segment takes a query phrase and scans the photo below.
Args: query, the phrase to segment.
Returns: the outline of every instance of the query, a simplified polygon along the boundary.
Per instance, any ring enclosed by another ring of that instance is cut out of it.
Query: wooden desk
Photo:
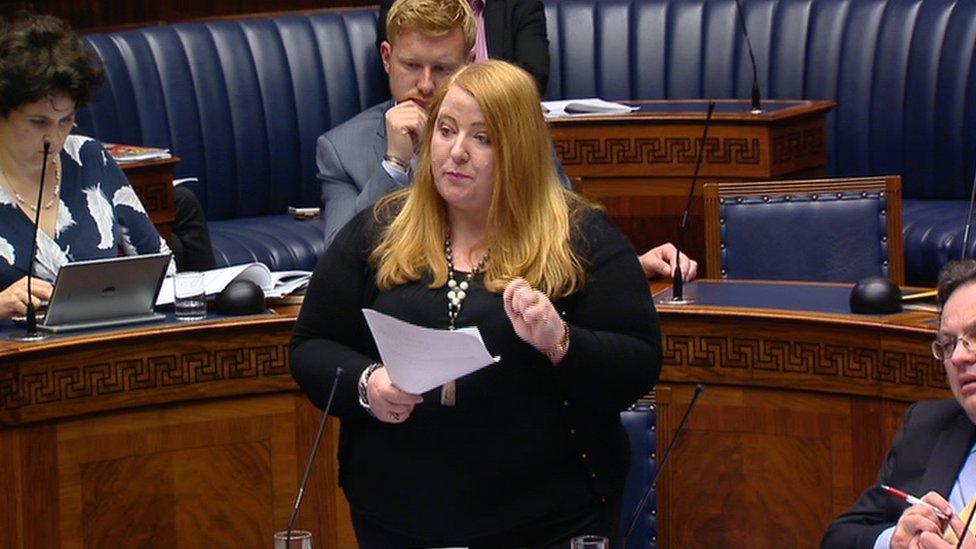
[[[666,241],[676,242],[678,224],[685,205],[695,167],[708,101],[677,100],[635,102],[642,110],[625,115],[560,118],[551,121],[552,137],[563,166],[579,191],[606,206],[609,213],[641,252]],[[824,177],[827,159],[825,124],[826,115],[836,104],[829,101],[793,101],[769,100],[764,103],[765,113],[750,114],[750,101],[726,100],[717,102],[701,169],[699,184],[708,181],[750,181]],[[703,210],[698,186],[684,247],[689,254],[703,263],[705,257]]]
[[[120,166],[139,197],[149,216],[159,232],[168,242],[171,238],[173,225],[175,221],[173,179],[173,167],[180,162],[179,157],[173,157],[168,159],[121,163]]]
[[[295,308],[274,315],[186,324],[145,326],[102,336],[73,336],[30,345],[0,340],[0,547],[109,547],[123,541],[132,546],[200,546],[269,547],[273,532],[285,527],[320,415],[297,390],[288,370],[288,344]],[[709,384],[658,487],[661,547],[815,547],[827,522],[850,506],[859,491],[871,483],[909,401],[949,396],[942,369],[928,350],[936,327],[931,313],[910,313],[881,317],[739,309],[701,304],[684,307],[660,304],[665,364],[655,397],[658,407],[659,457],[670,440],[697,382]],[[297,524],[313,531],[319,547],[355,547],[347,505],[337,485],[336,424],[331,423]]]
[[[937,328],[934,313],[910,312],[884,316],[796,312],[768,309],[746,309],[702,304],[686,306],[658,305],[662,325],[665,366],[656,393],[658,405],[659,456],[670,441],[698,383],[708,385],[658,486],[659,538],[663,547],[816,547],[831,518],[848,509],[861,490],[872,484],[909,403],[924,399],[951,398],[942,365],[931,356],[930,345]],[[697,284],[722,285],[717,280]],[[695,295],[693,286],[685,295]]]
[[[287,314],[185,324],[146,326],[107,334],[64,337],[32,345],[0,340],[0,547],[271,547],[273,532],[285,528],[321,415],[296,388],[288,367],[288,345],[295,310]],[[336,482],[336,423],[330,424],[297,525],[313,532],[317,547],[355,547],[345,502]]]

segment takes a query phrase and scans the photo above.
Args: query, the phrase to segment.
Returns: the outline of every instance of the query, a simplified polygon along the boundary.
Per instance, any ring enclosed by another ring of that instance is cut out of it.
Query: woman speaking
[[[559,185],[550,154],[551,145],[534,81],[525,71],[504,62],[490,61],[462,68],[443,85],[432,104],[414,184],[361,213],[343,229],[318,264],[292,337],[292,366],[295,378],[314,403],[323,407],[336,367],[344,369],[333,408],[341,420],[340,481],[350,503],[355,531],[362,547],[463,546],[480,547],[567,546],[569,538],[584,533],[612,535],[628,465],[628,446],[618,413],[652,388],[661,367],[660,334],[647,283],[632,247],[601,210]],[[393,385],[382,363],[360,309],[369,307],[417,325],[445,330],[477,325],[491,354],[501,356],[501,361],[423,395],[409,394]]]

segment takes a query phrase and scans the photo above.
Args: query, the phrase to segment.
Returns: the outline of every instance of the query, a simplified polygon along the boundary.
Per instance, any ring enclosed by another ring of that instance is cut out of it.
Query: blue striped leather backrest
[[[976,1],[955,0],[742,0],[744,14],[755,52],[763,98],[825,99],[839,102],[828,129],[830,172],[838,176],[903,174],[905,198],[966,199],[976,159],[976,77]],[[749,98],[752,80],[748,54],[733,0],[545,0],[552,63],[547,95],[552,98],[599,96],[610,99]]]
[[[318,205],[318,186],[315,182],[315,139],[321,134],[388,96],[388,87],[374,44],[376,16],[371,10],[167,25],[86,37],[106,64],[109,79],[98,100],[78,115],[82,131],[107,141],[166,147],[182,158],[176,177],[200,177],[201,197],[210,220],[283,213],[288,205]]]

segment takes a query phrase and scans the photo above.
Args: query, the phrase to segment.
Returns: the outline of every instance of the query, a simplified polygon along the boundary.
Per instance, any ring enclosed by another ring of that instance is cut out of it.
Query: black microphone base
[[[690,296],[685,296],[676,299],[671,297],[662,298],[656,301],[658,304],[677,305],[684,305],[693,303],[697,301],[696,297]]]
[[[751,114],[761,114],[765,111],[761,108],[752,108],[750,111]]]
[[[6,337],[11,340],[23,342],[34,342],[44,340],[48,338],[49,334],[38,332],[31,332],[27,332],[10,334]]]

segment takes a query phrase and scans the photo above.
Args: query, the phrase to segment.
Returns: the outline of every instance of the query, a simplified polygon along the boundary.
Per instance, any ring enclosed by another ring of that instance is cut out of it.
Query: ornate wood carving
[[[822,341],[769,339],[745,336],[667,335],[663,338],[664,363],[668,365],[715,369],[755,370],[757,374],[776,372],[787,374],[804,374],[838,379],[871,380],[943,390],[948,389],[943,366],[930,355],[915,352],[829,344]]]
[[[701,138],[679,137],[637,137],[635,138],[601,138],[555,139],[554,145],[564,166],[601,165],[614,166],[624,164],[689,164],[693,166],[696,162],[698,151],[701,146]],[[723,165],[748,164],[759,165],[761,150],[759,138],[729,137],[726,138],[708,138],[704,148],[704,163]]]
[[[220,349],[111,360],[97,360],[93,362],[69,365],[52,369],[18,368],[6,368],[0,371],[0,412],[31,406],[124,393],[131,393],[171,387],[210,383],[227,380],[268,376],[288,376],[288,344],[283,343],[276,345],[259,345],[235,349]]]
[[[772,164],[783,164],[794,160],[818,156],[822,156],[826,154],[825,148],[824,133],[822,128],[808,127],[797,131],[793,131],[773,137],[772,142]]]

